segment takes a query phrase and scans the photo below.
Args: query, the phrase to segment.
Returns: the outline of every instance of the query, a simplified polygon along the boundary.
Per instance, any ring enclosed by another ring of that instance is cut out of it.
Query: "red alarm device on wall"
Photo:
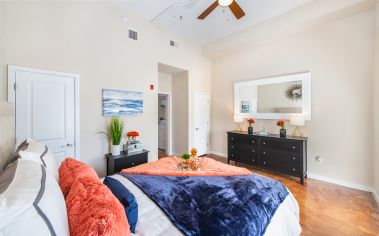
[[[154,85],[152,83],[150,86],[150,90],[154,90]]]

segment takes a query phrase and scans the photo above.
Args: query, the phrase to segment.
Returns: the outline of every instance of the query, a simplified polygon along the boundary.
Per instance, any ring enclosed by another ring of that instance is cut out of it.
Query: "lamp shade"
[[[223,7],[226,7],[230,5],[233,1],[234,0],[218,0],[218,4]]]
[[[296,116],[291,116],[290,119],[290,125],[293,126],[305,126],[305,121],[304,116],[298,115]]]
[[[240,115],[236,114],[234,116],[234,123],[243,123],[244,122],[244,118]]]

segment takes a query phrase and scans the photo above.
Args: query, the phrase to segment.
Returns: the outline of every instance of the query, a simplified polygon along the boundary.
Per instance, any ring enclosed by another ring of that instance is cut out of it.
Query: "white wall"
[[[211,78],[211,66],[210,61],[202,56],[200,47],[173,34],[158,29],[148,22],[125,11],[107,2],[3,2],[3,63],[49,70],[81,74],[81,160],[93,166],[101,176],[105,174],[105,162],[104,155],[108,150],[108,146],[104,136],[95,134],[100,131],[104,131],[108,120],[101,116],[101,90],[104,88],[142,91],[144,95],[144,112],[142,116],[132,117],[123,117],[127,129],[140,131],[142,143],[146,149],[150,150],[149,161],[157,159],[158,135],[158,115],[157,108],[158,90],[150,91],[150,84],[158,85],[158,73],[157,66],[159,62],[188,70],[189,72],[188,91],[189,101],[193,100],[193,91],[198,90],[210,92]],[[128,16],[128,24],[140,33],[140,42],[134,42],[126,39],[126,25],[121,19]],[[169,39],[177,41],[181,45],[177,48],[169,46]],[[190,102],[187,115],[192,118],[193,104]],[[188,119],[188,129],[193,128],[193,119]],[[189,143],[193,143],[193,137],[189,135]]]
[[[158,75],[158,91],[161,92],[171,92],[172,90],[172,75],[170,74],[159,72]]]
[[[3,74],[4,74],[3,70],[4,66],[3,61],[3,4],[4,3],[0,2],[0,101],[2,101],[6,99],[5,88],[5,82],[3,78]]]
[[[245,44],[243,50],[236,49],[234,54],[228,50],[213,60],[212,79],[212,111],[211,150],[218,153],[227,154],[227,140],[226,131],[234,129],[233,118],[233,82],[306,71],[312,71],[312,121],[306,123],[305,135],[309,136],[308,151],[308,172],[313,174],[366,186],[372,186],[372,156],[373,152],[372,135],[373,114],[372,109],[372,94],[373,22],[373,13],[372,11],[329,22],[293,35],[284,35],[278,40],[270,40],[266,43],[261,42],[255,47],[253,43],[247,49]],[[256,127],[265,126],[269,132],[278,133],[279,128],[275,126],[275,121],[258,121]],[[315,162],[315,155],[321,156],[323,162],[319,164]]]
[[[188,152],[191,145],[189,143],[189,133],[191,133],[188,128],[189,124],[189,118],[187,115],[189,110],[188,87],[188,72],[184,72],[172,75],[172,150],[173,154],[180,155],[186,152]]]
[[[379,194],[379,2],[377,2],[376,7],[374,11],[374,21],[375,19],[374,25],[375,29],[374,44],[374,68],[373,75],[374,87],[373,85],[374,91],[374,109],[373,107],[374,113],[374,166],[374,183],[375,189],[377,194]],[[376,200],[379,201],[379,199]]]

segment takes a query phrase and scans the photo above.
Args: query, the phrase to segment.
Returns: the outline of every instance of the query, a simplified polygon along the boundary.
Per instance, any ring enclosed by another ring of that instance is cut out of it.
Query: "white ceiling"
[[[220,7],[216,8],[205,20],[197,20],[197,16],[201,14],[204,10],[212,4],[215,0],[114,0],[115,4],[124,8],[133,13],[151,21],[166,9],[177,3],[193,2],[187,5],[173,7],[155,20],[152,22],[158,26],[182,35],[202,45],[231,34],[240,31],[260,22],[264,21],[276,16],[313,1],[314,0],[236,0],[245,12],[246,16],[237,21],[229,9],[224,10]]]

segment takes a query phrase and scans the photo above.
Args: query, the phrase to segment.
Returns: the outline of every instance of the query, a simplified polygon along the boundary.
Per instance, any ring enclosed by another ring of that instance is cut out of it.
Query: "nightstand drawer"
[[[113,156],[110,154],[106,155],[107,161],[107,175],[111,175],[118,172],[121,172],[121,170],[137,166],[148,162],[148,151],[144,150],[142,152],[131,154],[124,153],[122,152],[120,156]]]
[[[136,156],[126,157],[115,159],[115,172],[119,172],[123,169],[129,168],[142,164],[147,163],[147,156],[145,155],[134,155]]]

